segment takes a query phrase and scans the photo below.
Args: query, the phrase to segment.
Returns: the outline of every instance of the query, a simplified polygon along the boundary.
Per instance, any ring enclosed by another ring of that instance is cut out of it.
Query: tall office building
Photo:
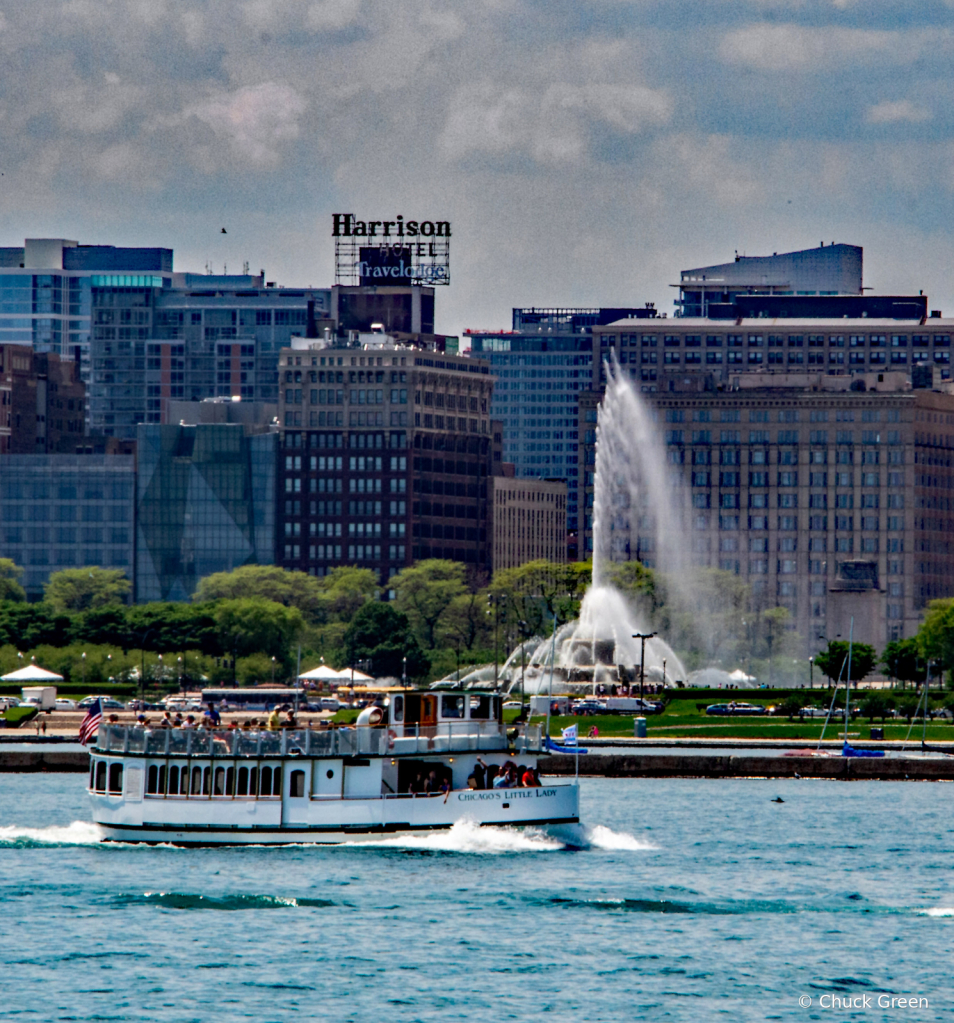
[[[107,436],[131,438],[140,423],[169,423],[169,402],[178,400],[195,401],[218,396],[277,403],[278,352],[293,336],[302,335],[328,316],[330,290],[277,288],[260,277],[175,274],[168,284],[93,287],[92,294],[94,325],[90,395],[90,428]]]
[[[274,560],[275,530],[275,477],[277,432],[269,428],[243,425],[218,424],[192,426],[140,425],[137,436],[136,543],[135,601],[190,600],[200,579],[216,572],[230,571],[245,564],[271,564]]]
[[[759,318],[730,321],[699,319],[624,320],[592,329],[591,389],[605,385],[607,360],[614,358],[643,392],[720,389],[728,386],[743,373],[751,371],[776,375],[803,371],[840,375],[873,372],[901,371],[910,377],[919,368],[932,367],[932,375],[939,380],[950,379],[953,320],[935,316],[912,319],[839,318]]]
[[[890,639],[914,635],[928,600],[951,595],[954,562],[948,537],[954,527],[950,449],[954,448],[954,394],[911,388],[905,373],[869,372],[853,377],[818,373],[771,377],[767,374],[741,373],[726,390],[665,392],[650,395],[669,463],[684,483],[685,507],[673,509],[674,529],[679,522],[695,563],[733,572],[746,579],[761,606],[786,606],[809,654],[847,628],[846,602],[867,591],[866,616],[855,621],[855,637],[880,648]],[[592,552],[592,508],[596,407],[602,395],[594,390],[581,401],[581,429],[585,430],[580,475],[587,511],[585,545]],[[620,521],[614,556],[654,564],[652,531],[639,528],[635,509],[630,509],[627,528]]]
[[[132,579],[134,543],[133,531],[135,463],[129,455],[89,455],[41,454],[37,455],[7,455],[0,458],[0,556],[10,558],[24,569],[22,583],[30,600],[40,599],[45,582],[53,572],[72,567],[95,566],[120,569]]]
[[[39,353],[24,344],[0,345],[0,454],[38,454],[74,452],[84,439],[85,387],[79,379],[79,363],[67,361],[52,353]]]
[[[284,566],[323,576],[333,566],[355,564],[374,569],[382,582],[413,561],[430,558],[452,559],[486,576],[492,569],[492,476],[500,470],[500,427],[490,415],[493,385],[489,366],[480,360],[445,353],[410,342],[399,344],[387,335],[372,335],[357,347],[302,339],[281,353],[279,411],[282,428],[279,479],[280,523],[279,560]]]
[[[122,282],[150,283],[160,287],[172,277],[172,250],[160,248],[122,248],[98,245],[82,245],[75,241],[63,239],[26,239],[22,247],[0,247],[0,344],[30,345],[37,352],[52,353],[79,363],[81,380],[88,383],[92,308],[92,289]]]
[[[567,561],[566,524],[566,482],[562,480],[544,480],[529,478],[518,478],[512,474],[513,466],[504,464],[505,475],[493,477],[493,571],[516,567],[532,561],[544,560],[559,564]]]
[[[513,308],[511,331],[467,331],[471,354],[490,362],[496,379],[491,416],[503,424],[503,460],[514,465],[517,478],[564,478],[567,482],[567,532],[571,534],[570,547],[575,551],[573,539],[580,525],[576,472],[578,449],[577,394],[591,385],[593,352],[591,331],[596,327],[624,318],[652,319],[656,311],[649,306],[642,308]]]
[[[728,314],[737,298],[748,295],[817,297],[826,296],[862,296],[863,249],[858,246],[834,243],[826,247],[822,242],[820,247],[762,257],[752,257],[736,255],[733,262],[680,271],[679,296],[675,303],[680,317],[721,318]]]

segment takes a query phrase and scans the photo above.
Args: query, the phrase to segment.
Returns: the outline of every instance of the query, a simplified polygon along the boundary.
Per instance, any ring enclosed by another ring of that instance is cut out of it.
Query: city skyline
[[[265,268],[270,280],[302,287],[327,287],[333,279],[332,213],[445,219],[454,223],[453,283],[438,303],[438,331],[505,328],[513,305],[604,305],[651,301],[670,315],[679,268],[837,241],[865,246],[866,282],[880,293],[929,294],[933,308],[951,309],[954,295],[944,272],[954,252],[940,229],[953,202],[946,158],[951,131],[946,82],[954,14],[948,4],[797,3],[708,5],[703,12],[682,2],[565,6],[494,2],[461,9],[433,1],[408,11],[361,0],[258,0],[233,6],[212,0],[189,7],[158,3],[23,5],[0,1],[4,149],[0,239],[16,245],[26,236],[81,237],[117,245],[146,244],[174,248],[179,270]]]

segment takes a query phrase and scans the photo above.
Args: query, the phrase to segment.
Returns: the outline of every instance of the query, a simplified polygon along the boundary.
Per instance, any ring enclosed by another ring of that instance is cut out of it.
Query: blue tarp
[[[861,750],[853,747],[846,743],[843,744],[842,755],[846,757],[867,758],[883,758],[885,755],[884,751],[878,750]]]
[[[549,751],[564,754],[584,754],[588,753],[588,749],[583,748],[576,746],[563,746],[556,743],[548,737],[544,738],[544,746]]]

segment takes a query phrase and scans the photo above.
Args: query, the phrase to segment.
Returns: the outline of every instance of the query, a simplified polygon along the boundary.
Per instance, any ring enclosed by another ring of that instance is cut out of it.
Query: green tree
[[[551,629],[555,613],[560,622],[578,616],[581,600],[591,580],[591,567],[590,562],[559,564],[544,560],[536,560],[513,568],[498,570],[490,581],[489,592],[497,600],[505,597],[500,606],[507,613],[500,618],[510,624],[524,620],[531,634],[545,634]]]
[[[829,641],[827,648],[819,652],[815,657],[815,664],[831,681],[836,681],[840,678],[844,679],[847,674],[847,665],[849,657],[849,643],[842,641]],[[851,674],[850,681],[857,683],[871,672],[877,663],[877,655],[873,646],[861,643],[853,643],[851,650]]]
[[[7,558],[0,558],[0,601],[12,601],[21,602],[26,600],[26,594],[20,582],[24,570],[11,559]]]
[[[6,601],[0,604],[0,643],[8,643],[23,651],[33,648],[39,644],[46,643],[56,646],[64,646],[68,643],[72,622],[68,614],[55,612],[48,603],[27,603]]]
[[[131,590],[131,582],[122,570],[90,566],[82,568],[65,569],[52,574],[44,586],[44,599],[55,611],[68,612],[78,612],[123,603]]]
[[[404,658],[407,657],[407,675],[410,680],[420,678],[428,671],[429,663],[411,629],[408,617],[390,604],[379,602],[369,602],[362,606],[354,616],[345,634],[345,649],[350,665],[365,659],[371,660],[372,672],[376,677],[390,676],[400,678],[404,668]]]
[[[472,650],[479,646],[483,648],[487,643],[493,628],[492,614],[488,616],[486,591],[464,593],[453,599],[441,619],[440,640],[462,650]]]
[[[192,600],[198,603],[218,600],[255,599],[265,600],[296,608],[308,619],[314,620],[321,610],[322,602],[322,587],[317,578],[305,572],[288,570],[272,565],[245,565],[228,572],[215,573],[200,580]]]
[[[354,566],[337,566],[318,581],[320,592],[320,605],[325,616],[332,621],[349,622],[363,605],[376,599],[378,594],[378,585],[375,572],[371,569]]]
[[[425,648],[434,650],[439,623],[453,600],[466,592],[464,565],[448,560],[428,559],[404,569],[391,578],[388,585],[396,592],[395,607],[407,615],[413,628],[417,631]]]
[[[304,620],[300,611],[273,601],[249,598],[218,601],[214,606],[214,618],[218,631],[221,648],[237,658],[257,653],[274,656],[284,664],[287,659],[290,645],[304,627]]]
[[[888,703],[886,699],[879,694],[871,693],[860,703],[860,712],[872,722],[879,716],[883,722],[888,712]]]
[[[918,637],[910,637],[905,639],[891,641],[886,646],[881,656],[880,662],[891,676],[905,683],[909,681],[918,683],[923,681],[926,676],[926,660],[922,655]]]
[[[778,708],[780,712],[786,714],[791,721],[795,715],[800,713],[805,703],[796,696],[790,696],[781,702]]]
[[[930,601],[917,638],[920,651],[924,658],[937,661],[943,670],[954,667],[954,597]]]

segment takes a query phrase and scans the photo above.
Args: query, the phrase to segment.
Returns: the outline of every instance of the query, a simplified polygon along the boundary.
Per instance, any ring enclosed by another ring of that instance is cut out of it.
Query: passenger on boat
[[[408,792],[411,794],[416,794],[425,791],[423,777],[421,772],[417,772],[416,777],[408,784]]]
[[[158,723],[157,727],[162,728],[171,728],[175,727],[170,711],[166,710]]]
[[[522,787],[539,787],[541,784],[535,768],[527,767],[523,769],[521,776],[521,783]]]
[[[181,711],[177,711],[175,715],[174,722],[174,727],[178,728],[182,728],[184,720]]]
[[[214,703],[210,702],[209,705],[208,716],[212,725],[216,727],[221,723],[221,718],[218,710],[215,708]]]
[[[196,729],[196,724],[194,715],[190,714],[186,718],[184,722],[178,726],[184,729]]]
[[[281,720],[278,706],[276,705],[268,715],[266,727],[268,731],[277,731],[281,726]]]
[[[451,780],[446,774],[441,781],[440,786],[440,792],[445,795],[445,800],[446,802],[446,797],[452,790]]]
[[[294,712],[288,709],[285,720],[281,722],[281,726],[284,728],[294,729],[298,727]]]
[[[468,778],[468,786],[473,788],[483,790],[486,786],[487,766],[481,757],[477,757],[475,765],[471,774]]]
[[[439,782],[436,770],[432,768],[424,782],[424,786],[423,791],[428,794],[433,794],[439,790]]]

